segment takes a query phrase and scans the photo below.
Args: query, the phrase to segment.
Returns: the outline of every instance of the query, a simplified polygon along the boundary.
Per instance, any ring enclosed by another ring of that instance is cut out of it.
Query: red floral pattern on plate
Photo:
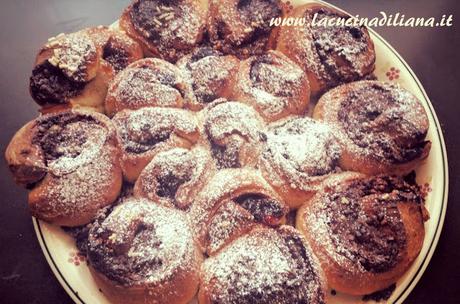
[[[400,70],[394,67],[391,67],[389,71],[385,73],[387,74],[386,75],[390,81],[394,80],[399,79],[400,74]]]
[[[86,260],[86,258],[82,253],[78,252],[70,252],[69,255],[68,262],[74,264],[75,266],[79,266],[80,264],[85,262]]]
[[[286,12],[289,13],[294,9],[294,7],[291,3],[290,1],[286,1],[285,3],[286,7]]]

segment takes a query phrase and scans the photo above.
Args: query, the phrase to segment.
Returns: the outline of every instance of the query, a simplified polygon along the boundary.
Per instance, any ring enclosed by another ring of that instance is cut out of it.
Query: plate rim
[[[433,105],[424,88],[417,76],[410,66],[391,44],[386,41],[383,37],[372,28],[367,28],[371,33],[392,52],[409,73],[423,96],[426,102],[436,128],[436,134],[440,142],[443,176],[443,184],[441,204],[441,211],[435,231],[427,252],[418,268],[408,284],[405,288],[393,302],[393,304],[402,303],[412,291],[420,280],[427,268],[432,258],[437,247],[444,224],[448,201],[449,179],[449,173],[447,153],[443,132],[440,123]],[[41,226],[41,221],[32,216],[33,226],[42,251],[53,273],[60,284],[74,302],[78,304],[86,304],[80,297],[77,291],[73,289],[62,274],[53,258],[44,238]],[[322,0],[317,0],[313,2],[317,2],[323,4],[341,11],[349,15],[349,13],[338,7]]]

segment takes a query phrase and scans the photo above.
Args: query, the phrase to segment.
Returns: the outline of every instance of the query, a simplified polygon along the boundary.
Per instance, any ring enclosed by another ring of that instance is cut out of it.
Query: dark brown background
[[[330,2],[352,13],[370,17],[376,16],[380,10],[390,14],[398,12],[411,16],[439,16],[446,14],[454,14],[454,26],[449,28],[377,28],[378,32],[390,42],[415,71],[431,99],[443,128],[449,157],[450,183],[449,201],[445,225],[433,259],[418,285],[408,298],[405,303],[460,303],[460,223],[455,222],[460,218],[460,207],[456,204],[460,196],[460,184],[457,178],[459,173],[460,113],[458,109],[460,80],[459,66],[460,56],[460,35],[456,17],[460,17],[459,0],[422,1],[382,0],[365,0],[347,1],[331,0]],[[1,128],[0,145],[2,154],[14,132],[27,121],[35,117],[37,108],[28,93],[28,79],[37,49],[48,37],[63,32],[70,32],[84,27],[112,23],[129,1],[101,0],[96,1],[82,0],[26,0],[6,1],[0,2],[0,59],[0,97],[0,124]],[[53,275],[40,249],[26,205],[26,192],[13,183],[2,156],[0,167],[1,210],[0,215],[0,303],[73,303]]]

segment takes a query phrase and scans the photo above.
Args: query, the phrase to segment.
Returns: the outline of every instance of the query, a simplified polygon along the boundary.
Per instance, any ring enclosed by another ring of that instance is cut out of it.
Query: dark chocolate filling
[[[254,28],[254,32],[250,39],[250,41],[257,39],[257,36],[261,36],[270,34],[271,29],[269,23],[272,18],[279,17],[282,13],[280,2],[277,0],[239,0],[237,4],[237,8],[240,15],[247,25],[256,25]]]
[[[377,291],[371,294],[365,295],[362,298],[363,301],[373,301],[377,302],[384,301],[388,300],[391,296],[396,288],[396,284],[393,284],[388,287],[382,290]]]
[[[396,99],[395,94],[397,94],[394,87],[385,86],[377,84],[373,84],[363,88],[350,92],[342,103],[338,116],[339,120],[348,136],[354,143],[360,147],[368,149],[373,152],[370,156],[397,164],[408,162],[421,156],[427,143],[425,139],[428,130],[421,130],[420,128],[404,118],[405,112],[412,109],[404,109],[405,105]]]
[[[292,260],[296,262],[295,271],[299,272],[302,279],[303,283],[309,286],[310,282],[314,282],[313,286],[317,288],[318,292],[312,293],[310,300],[316,300],[315,304],[316,303],[324,303],[324,295],[320,288],[321,284],[320,279],[316,271],[312,266],[312,261],[307,253],[307,249],[299,235],[291,233],[288,233],[284,230],[279,230],[283,238],[291,256]],[[287,285],[285,287],[288,295],[294,295],[295,290],[293,290],[295,286]],[[290,301],[286,301],[286,303],[296,303],[297,297],[293,297]],[[308,301],[304,302],[308,304]]]
[[[368,37],[365,33],[365,27],[347,26],[319,26],[312,26],[311,30],[315,47],[321,63],[325,69],[329,77],[331,77],[329,86],[334,86],[344,81],[348,82],[356,80],[364,76],[359,69],[353,67],[358,55],[368,51]],[[330,11],[324,8],[322,8],[314,12],[307,11],[308,17],[312,18],[313,13],[317,13],[316,23],[324,19],[337,18],[343,18],[347,21],[350,16]]]
[[[218,45],[222,49],[224,53],[228,53],[246,56],[254,54],[260,54],[264,52],[270,34],[272,29],[269,24],[271,19],[282,15],[282,11],[280,1],[276,0],[240,0],[237,4],[237,10],[241,19],[248,28],[251,28],[251,32],[242,39],[233,41],[229,38],[232,24],[227,24],[222,20],[218,18],[214,19],[215,26],[215,30],[210,33],[210,37],[211,43]]]
[[[191,173],[187,172],[188,174],[184,176],[178,176],[172,172],[167,172],[167,173],[160,175],[156,177],[158,184],[157,188],[156,193],[159,197],[169,198],[170,200],[175,201],[175,196],[179,187],[183,184],[191,180]]]
[[[337,251],[346,257],[361,264],[366,271],[381,273],[391,270],[401,259],[404,254],[407,243],[406,231],[397,206],[398,203],[416,203],[421,204],[423,200],[419,187],[415,185],[410,185],[399,177],[380,176],[353,182],[343,190],[327,194],[324,200],[325,206],[323,212],[329,215],[327,223],[331,233],[340,237],[331,239],[336,243],[337,248],[344,248],[347,253]]]
[[[145,88],[146,84],[159,84],[173,88],[180,94],[182,98],[185,98],[185,93],[173,72],[169,71],[161,70],[157,69],[153,69],[148,66],[141,66],[132,71],[131,77],[127,78],[127,85],[124,85],[120,90],[120,95],[129,100],[132,99],[132,103],[140,102],[136,99],[140,99],[144,98],[142,94],[137,93],[133,94],[132,92],[142,92]]]
[[[44,62],[36,66],[33,70],[32,75],[30,78],[30,88],[31,94],[34,99],[39,105],[52,104],[65,104],[71,98],[79,95],[86,85],[86,82],[77,82],[70,79],[58,68],[54,66],[47,61]]]
[[[192,89],[195,91],[195,95],[199,102],[200,102],[204,104],[208,104],[215,100],[219,97],[218,95],[212,92],[208,92],[200,91],[197,90],[197,85],[194,83],[192,83]]]
[[[69,131],[67,127],[69,124],[80,123],[90,125],[100,125],[100,122],[90,116],[71,113],[63,113],[55,115],[43,119],[39,119],[36,125],[37,131],[32,140],[32,143],[40,146],[44,154],[45,161],[47,162],[58,159],[63,156],[75,158],[83,151],[83,145],[88,139],[88,134],[82,130],[76,130]]]
[[[210,47],[201,47],[203,48],[198,48],[197,50],[193,52],[189,63],[187,64],[187,68],[190,69],[190,63],[193,63],[198,61],[204,58],[212,56],[214,57],[218,57],[224,55],[220,52]]]
[[[216,164],[218,169],[233,168],[240,168],[241,166],[239,159],[239,148],[235,145],[230,144],[226,146],[222,146],[214,143],[214,141],[210,140],[211,144],[211,153],[212,157],[216,160]]]
[[[130,14],[131,19],[136,30],[142,34],[147,39],[153,42],[158,42],[161,38],[160,34],[163,27],[167,26],[171,20],[159,18],[162,14],[167,13],[157,9],[157,8],[166,7],[172,11],[175,16],[177,13],[177,7],[182,0],[138,0],[133,5]]]
[[[129,61],[130,55],[128,51],[124,49],[117,46],[116,42],[114,42],[113,38],[110,38],[104,46],[103,51],[103,59],[110,63],[114,69],[117,73],[125,68],[129,65]]]
[[[129,286],[145,279],[152,270],[161,267],[164,261],[156,255],[143,254],[130,257],[127,251],[131,248],[160,248],[162,243],[155,233],[155,228],[144,223],[141,218],[130,222],[126,232],[128,235],[123,235],[123,241],[115,243],[109,238],[114,234],[121,232],[115,230],[104,222],[100,223],[96,222],[91,229],[89,233],[89,239],[87,247],[89,260],[92,266],[111,280],[120,284]]]
[[[285,215],[285,211],[281,203],[264,195],[255,193],[251,193],[249,194],[245,194],[237,197],[233,200],[242,207],[250,212],[254,217],[256,221],[261,222],[267,224],[279,224],[279,220]],[[274,218],[277,221],[273,221]]]
[[[226,303],[252,304],[273,303],[294,303],[298,304],[317,303],[324,303],[324,295],[320,288],[320,282],[315,270],[312,266],[304,245],[298,236],[289,231],[285,231],[280,229],[281,243],[276,243],[272,246],[278,246],[281,251],[292,258],[286,258],[292,266],[291,272],[285,277],[274,285],[266,284],[261,289],[255,288],[248,289],[243,294],[237,286],[247,283],[242,283],[238,274],[241,268],[246,268],[254,264],[253,257],[242,255],[238,260],[233,274],[226,278],[229,283],[225,286],[231,298],[222,300],[218,298],[211,302],[215,304]],[[257,276],[257,272],[253,273]]]
[[[194,92],[195,96],[200,103],[207,104],[213,101],[219,97],[219,92],[214,88],[222,88],[225,84],[225,80],[213,71],[208,71],[203,69],[209,69],[209,65],[204,67],[199,65],[199,62],[201,60],[208,57],[219,57],[224,55],[222,53],[210,47],[202,47],[195,50],[191,57],[189,62],[187,62],[186,67],[192,74],[192,88]],[[199,75],[196,77],[193,76],[195,72]],[[192,65],[192,63],[197,63],[198,65]]]
[[[121,130],[121,136],[123,141],[125,145],[125,150],[130,153],[139,154],[144,153],[155,148],[159,143],[167,141],[170,138],[172,131],[168,130],[164,130],[160,132],[152,134],[150,130],[150,124],[144,124],[142,131],[142,135],[137,137],[136,139],[133,139],[128,130]]]

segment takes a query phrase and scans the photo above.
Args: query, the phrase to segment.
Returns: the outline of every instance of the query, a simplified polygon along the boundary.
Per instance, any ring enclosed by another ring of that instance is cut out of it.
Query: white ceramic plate
[[[432,105],[425,91],[412,70],[397,52],[380,36],[372,30],[370,30],[375,46],[377,58],[375,73],[379,80],[385,81],[396,82],[400,84],[419,98],[427,111],[430,123],[428,139],[433,143],[429,157],[417,171],[417,180],[419,184],[429,183],[432,189],[429,193],[426,202],[426,206],[430,214],[430,220],[425,223],[426,234],[422,251],[410,269],[397,283],[396,289],[387,303],[402,303],[415,286],[428,265],[437,244],[442,228],[446,210],[448,190],[448,172],[447,159],[444,141],[440,125]],[[98,303],[105,304],[110,303],[99,290],[87,267],[85,258],[79,255],[73,239],[59,228],[45,223],[34,218],[33,222],[38,239],[45,256],[52,270],[63,287],[76,303]],[[330,304],[341,304],[362,303],[361,298],[340,294],[331,297]],[[290,1],[294,5],[310,1]]]

